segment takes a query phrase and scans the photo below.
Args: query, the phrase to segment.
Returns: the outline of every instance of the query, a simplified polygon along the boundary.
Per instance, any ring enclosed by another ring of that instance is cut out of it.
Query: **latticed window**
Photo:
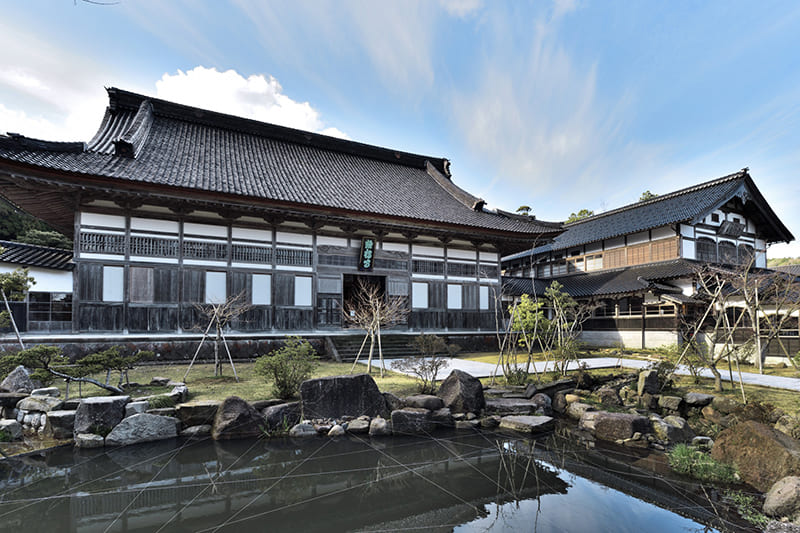
[[[584,271],[584,258],[576,258],[574,259],[568,259],[568,272],[580,272]]]
[[[661,261],[677,258],[677,240],[671,238],[669,239],[659,240],[651,243],[651,261]]]
[[[232,244],[232,260],[236,262],[266,264],[270,264],[272,261],[272,248],[268,247],[239,244]]]
[[[726,241],[722,241],[718,244],[719,258],[719,262],[727,264],[737,264],[737,251],[736,247],[733,243]]]
[[[183,257],[188,258],[209,259],[223,261],[227,259],[227,242],[211,242],[203,241],[183,240]]]
[[[617,268],[627,266],[626,255],[626,248],[621,248],[619,249],[612,250],[604,252],[603,263],[604,268],[608,269],[613,268]]]
[[[311,250],[301,249],[281,248],[277,248],[275,253],[276,255],[276,263],[280,265],[305,266],[312,266],[312,254]]]
[[[567,273],[567,264],[565,260],[561,260],[553,263],[552,266],[552,272],[553,276],[562,275]]]
[[[408,270],[408,262],[402,260],[380,259],[375,259],[374,267],[378,269],[395,270]]]
[[[699,238],[696,242],[696,256],[697,260],[708,262],[717,262],[717,247],[714,240],[707,238]]]
[[[447,268],[448,276],[467,277],[476,277],[477,274],[476,269],[476,263],[461,263],[447,262]]]
[[[586,264],[586,271],[601,270],[603,267],[603,254],[597,254],[593,255],[586,256],[585,260]]]
[[[84,232],[80,234],[80,248],[81,252],[90,253],[99,253],[124,255],[125,251],[125,236],[121,234],[94,233]]]
[[[650,261],[650,243],[633,246],[628,247],[628,258],[627,256],[628,265],[637,265],[646,263]]]
[[[435,275],[444,275],[444,262],[440,261],[434,261],[414,259],[412,262],[412,273]]]
[[[481,278],[488,279],[496,279],[499,273],[498,268],[496,264],[479,264],[479,273]]]
[[[178,253],[178,243],[177,239],[168,239],[152,237],[131,235],[130,240],[130,254],[136,256],[159,257],[177,257]]]
[[[350,256],[340,255],[333,255],[321,254],[318,258],[320,265],[340,266],[351,267],[356,267],[358,264],[358,257],[354,255]],[[378,261],[376,259],[376,267]]]

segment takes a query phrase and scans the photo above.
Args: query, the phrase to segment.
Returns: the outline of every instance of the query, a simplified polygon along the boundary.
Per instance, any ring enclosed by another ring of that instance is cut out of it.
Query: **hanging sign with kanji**
[[[366,237],[362,238],[359,263],[358,264],[358,270],[370,272],[373,270],[374,262],[374,256],[376,245],[376,240],[373,238]]]

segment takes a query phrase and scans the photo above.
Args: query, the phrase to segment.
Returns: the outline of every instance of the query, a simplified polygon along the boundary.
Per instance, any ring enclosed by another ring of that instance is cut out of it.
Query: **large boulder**
[[[485,401],[485,412],[503,415],[511,415],[515,414],[522,415],[533,414],[541,407],[541,403],[522,398],[491,398]],[[536,393],[546,397],[550,397],[540,393]]]
[[[48,413],[45,425],[44,434],[49,437],[60,440],[73,438],[76,410],[55,410]]]
[[[452,412],[459,413],[464,413],[469,412],[478,413],[482,411],[486,404],[483,392],[483,387],[481,383],[478,379],[463,371],[457,369],[452,371],[440,386],[437,395],[444,401],[444,406],[450,408]]]
[[[631,439],[635,433],[645,434],[651,431],[651,423],[645,416],[623,413],[615,413],[600,411],[594,412],[588,411],[584,413],[579,422],[579,428],[592,431],[595,437],[601,440],[612,441]]]
[[[257,437],[263,435],[264,418],[261,413],[244,400],[238,397],[233,396],[225,399],[217,410],[212,429],[212,439],[217,440]]]
[[[692,442],[696,435],[685,419],[681,417],[672,415],[662,418],[657,415],[653,414],[650,417],[653,428],[653,433],[659,440],[670,443],[687,443]]]
[[[743,480],[762,492],[767,492],[776,481],[788,476],[800,476],[800,442],[766,425],[753,421],[746,421],[724,430],[717,435],[712,451],[712,457],[718,461],[735,464]]]
[[[200,400],[181,404],[176,407],[177,416],[185,428],[197,425],[212,424],[221,402],[216,400]]]
[[[651,394],[658,394],[659,390],[658,375],[657,371],[653,370],[645,370],[639,373],[637,387],[637,393],[639,397],[646,393]]]
[[[5,379],[0,384],[0,391],[29,393],[36,388],[30,377],[29,371],[23,366],[19,365],[7,375]]]
[[[715,396],[707,394],[693,392],[689,392],[684,396],[684,400],[687,406],[691,408],[700,408],[704,407],[710,404],[713,400]]]
[[[29,396],[19,401],[17,405],[17,409],[27,411],[47,412],[59,409],[63,406],[63,400],[54,397],[46,396]]]
[[[78,406],[75,416],[74,434],[93,434],[106,435],[124,418],[125,406],[130,400],[130,396],[107,396],[105,397],[96,397],[84,398]]]
[[[332,376],[308,380],[303,382],[300,387],[300,393],[302,404],[302,410],[304,418],[338,418],[342,416],[350,416],[357,417],[363,415],[374,417],[386,412],[386,403],[375,382],[371,376],[366,374],[358,375]]]
[[[536,393],[531,399],[531,401],[534,405],[534,414],[538,415],[549,416],[553,414],[553,409],[552,405],[553,401],[549,395],[542,393]]]
[[[429,434],[436,428],[431,416],[431,411],[426,409],[409,407],[402,409],[393,411],[391,415],[392,431],[396,434]]]
[[[287,433],[291,428],[300,422],[301,416],[301,402],[293,402],[283,403],[265,408],[262,412],[264,416],[264,427],[267,432]]]
[[[792,519],[800,516],[800,477],[794,476],[789,476],[781,479],[774,484],[767,493],[763,507],[763,510],[766,515],[778,518],[787,518]]]
[[[140,443],[174,438],[178,435],[175,418],[166,417],[144,413],[138,413],[130,416],[122,420],[106,437],[105,446],[123,446]]]
[[[391,420],[387,420],[381,417],[377,417],[370,420],[369,431],[369,436],[388,436],[392,434],[392,429]]]
[[[0,435],[3,435],[7,439],[11,441],[18,440],[22,438],[23,433],[23,429],[21,424],[15,420],[2,419],[4,420],[0,420]]]
[[[565,411],[568,417],[575,420],[580,420],[586,412],[592,412],[596,411],[595,407],[589,404],[584,403],[575,401],[568,404]]]
[[[444,403],[442,399],[436,396],[423,394],[409,396],[404,398],[403,402],[407,407],[424,408],[433,411],[440,409],[444,407]]]

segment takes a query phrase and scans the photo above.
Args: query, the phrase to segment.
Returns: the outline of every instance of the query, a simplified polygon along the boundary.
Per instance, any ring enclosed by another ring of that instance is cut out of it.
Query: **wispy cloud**
[[[482,0],[439,0],[439,2],[442,7],[448,14],[461,18],[474,14],[482,8],[484,4]]]
[[[338,137],[347,138],[345,133],[324,123],[319,112],[308,102],[298,102],[285,94],[279,82],[274,77],[257,74],[246,77],[233,70],[220,72],[215,69],[198,66],[185,72],[179,70],[175,74],[165,73],[156,84],[157,96],[160,98],[198,107],[258,120]]]

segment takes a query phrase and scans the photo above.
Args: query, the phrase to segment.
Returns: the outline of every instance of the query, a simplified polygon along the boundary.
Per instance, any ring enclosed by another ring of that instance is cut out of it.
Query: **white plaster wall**
[[[125,227],[125,216],[112,215],[93,213],[81,212],[80,217],[80,225],[87,225],[103,227],[119,228],[124,229]]]
[[[412,254],[415,255],[431,256],[440,257],[444,257],[444,250],[443,248],[427,246],[412,244]]]
[[[686,259],[696,259],[696,253],[695,242],[683,239],[682,242],[682,257]]]
[[[33,277],[36,282],[31,289],[32,292],[57,292],[72,293],[73,289],[73,275],[71,271],[64,271],[40,268],[38,267],[29,267],[29,275]],[[19,264],[5,263],[0,263],[0,273],[5,273],[12,272],[21,266]]]
[[[676,234],[675,230],[669,226],[663,226],[665,227],[656,228],[651,230],[652,240],[656,240],[665,238],[674,237]]]
[[[621,345],[626,348],[642,348],[642,338],[641,331],[628,331],[586,330],[581,333],[580,341],[592,346],[617,347]],[[646,337],[646,348],[652,348],[677,343],[679,339],[678,333],[669,331],[647,331],[645,335]]]

